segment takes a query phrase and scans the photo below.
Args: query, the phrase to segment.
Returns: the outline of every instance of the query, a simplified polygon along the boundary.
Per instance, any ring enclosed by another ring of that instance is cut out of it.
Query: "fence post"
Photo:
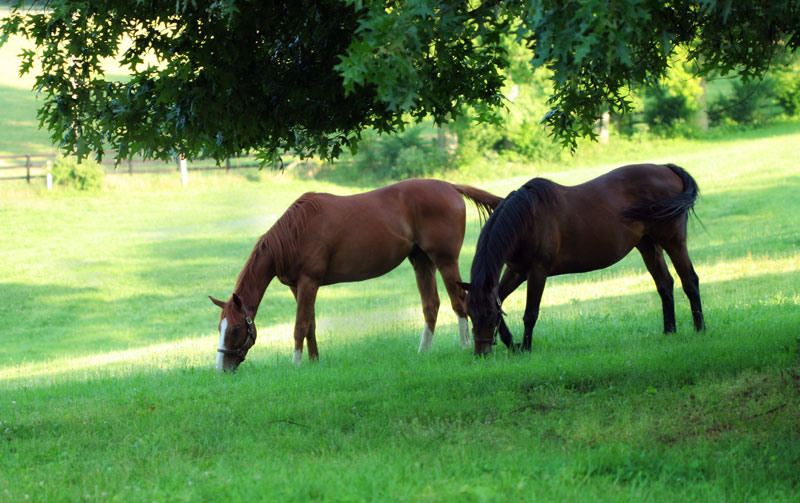
[[[188,182],[187,163],[184,155],[181,153],[179,160],[179,165],[181,176],[182,186],[186,187]]]
[[[30,168],[31,166],[30,155],[26,155],[26,180],[29,185],[30,183]]]
[[[51,169],[51,161],[47,159],[46,164],[46,182],[47,188],[48,190],[52,190],[53,183],[53,179]]]
[[[226,168],[225,166],[226,174],[230,169],[230,157],[226,158]]]
[[[602,114],[600,121],[599,142],[604,144],[608,143],[609,139],[610,125],[610,113],[607,111]]]
[[[133,176],[133,166],[132,159],[129,158],[128,161],[128,165],[129,175]]]

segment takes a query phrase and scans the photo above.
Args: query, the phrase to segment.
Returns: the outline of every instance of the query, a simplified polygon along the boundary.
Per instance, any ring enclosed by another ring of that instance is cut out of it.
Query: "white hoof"
[[[293,355],[292,362],[295,365],[300,366],[302,362],[302,350],[295,350]]]

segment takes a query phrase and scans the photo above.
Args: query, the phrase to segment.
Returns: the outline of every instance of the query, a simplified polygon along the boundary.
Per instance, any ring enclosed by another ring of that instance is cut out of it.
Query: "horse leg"
[[[315,308],[316,307],[312,306],[311,321],[306,338],[308,344],[309,354],[309,360],[318,360],[319,356],[315,334]],[[297,289],[294,287],[290,287],[291,290],[297,302]]]
[[[699,290],[699,279],[694,269],[689,257],[685,239],[681,239],[676,242],[667,243],[664,248],[671,259],[682,284],[683,289],[689,300],[693,318],[694,326],[697,331],[702,331],[706,329]]]
[[[315,321],[315,310],[314,305],[312,305],[310,318],[310,322],[306,339],[308,347],[309,361],[315,362],[319,360],[319,355],[316,338],[315,329],[316,324]]]
[[[672,333],[676,331],[674,300],[674,281],[669,271],[663,256],[663,249],[648,236],[644,236],[636,246],[640,252],[648,270],[655,282],[658,294],[661,298],[664,328],[664,333]]]
[[[515,290],[520,286],[525,279],[522,275],[510,269],[506,268],[500,280],[498,287],[498,296],[501,303]],[[498,328],[499,335],[502,342],[512,351],[520,350],[520,344],[513,344],[513,336],[507,326],[503,316],[501,316]]]
[[[414,268],[418,289],[420,293],[425,323],[418,352],[423,352],[431,346],[440,304],[440,300],[438,294],[435,273],[435,267],[428,255],[416,246],[412,251],[408,258]]]
[[[526,305],[525,311],[523,317],[524,327],[523,340],[521,349],[524,351],[531,351],[532,343],[532,333],[538,317],[541,299],[546,282],[547,276],[547,272],[535,267],[529,271],[527,281],[528,281]]]
[[[466,292],[459,285],[461,278],[456,260],[451,259],[446,261],[435,261],[435,264],[441,275],[449,297],[451,302],[451,307],[456,314],[458,319],[459,331],[459,338],[462,349],[467,349],[472,347],[471,336],[469,330],[469,326],[466,307]]]
[[[319,286],[317,282],[303,276],[296,287],[291,290],[295,296],[297,304],[297,311],[294,331],[295,347],[293,357],[293,364],[300,365],[302,361],[303,339],[308,339],[309,358],[312,362],[318,360],[319,356],[314,332],[315,328],[314,304]]]

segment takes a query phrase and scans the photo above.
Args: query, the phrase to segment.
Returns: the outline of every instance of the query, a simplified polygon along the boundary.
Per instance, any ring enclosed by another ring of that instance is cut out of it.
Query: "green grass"
[[[294,302],[287,288],[274,283],[257,316],[259,340],[236,375],[219,375],[213,370],[219,313],[206,296],[226,297],[254,242],[299,194],[309,190],[349,193],[368,188],[265,173],[257,175],[191,174],[189,187],[181,189],[177,175],[107,176],[104,190],[89,194],[43,190],[40,183],[0,182],[0,502],[151,501],[726,501],[797,501],[800,459],[800,270],[799,125],[779,124],[765,129],[722,134],[707,140],[614,140],[608,145],[584,145],[572,162],[547,166],[494,165],[479,173],[447,175],[452,181],[469,181],[502,195],[539,173],[566,184],[581,182],[620,164],[653,160],[681,164],[695,176],[703,193],[696,210],[704,225],[690,223],[690,251],[700,278],[709,331],[694,334],[686,298],[676,283],[678,334],[663,336],[659,299],[639,257],[635,253],[610,269],[548,281],[531,354],[511,355],[500,347],[490,358],[476,360],[456,342],[456,320],[444,297],[432,350],[416,354],[423,321],[413,273],[408,263],[378,280],[322,288],[316,305],[321,362],[291,366]],[[27,83],[0,71],[0,155],[48,149],[46,134],[31,130],[35,105]],[[506,301],[511,329],[520,338],[524,288]],[[466,279],[479,227],[473,212],[460,263]],[[0,49],[0,63],[10,59],[12,44]]]
[[[0,501],[372,501],[797,501],[800,454],[800,387],[798,361],[800,256],[797,146],[800,128],[786,125],[711,141],[645,145],[634,160],[674,161],[696,177],[703,194],[696,210],[704,225],[690,224],[690,251],[699,275],[709,330],[694,334],[686,299],[676,284],[678,334],[663,336],[658,296],[638,256],[632,255],[608,270],[549,280],[531,354],[510,355],[500,347],[490,358],[476,360],[456,343],[456,319],[444,300],[434,345],[428,354],[415,353],[423,322],[412,270],[408,264],[377,280],[322,288],[317,305],[320,363],[291,366],[294,301],[285,286],[272,285],[258,314],[259,341],[236,375],[218,375],[213,368],[218,311],[205,296],[226,297],[257,236],[301,193],[310,189],[346,193],[362,189],[264,173],[257,181],[234,175],[192,175],[189,188],[181,189],[175,176],[115,177],[97,193],[47,192],[21,185],[0,185],[0,299]],[[572,166],[552,167],[551,179],[574,184],[603,172],[608,166],[577,159]],[[511,329],[519,338],[525,291],[519,290],[506,301]],[[461,261],[462,275],[467,276],[479,228],[472,213]],[[527,178],[522,175],[479,184],[502,195]]]
[[[13,37],[0,48],[0,113],[0,156],[21,154],[52,153],[54,149],[50,143],[48,133],[38,129],[38,120],[36,116],[36,110],[41,103],[37,101],[37,95],[31,91],[35,81],[32,75],[21,76],[18,74],[19,68],[19,56],[24,48],[31,46],[19,37]],[[0,18],[4,17],[8,11],[6,7],[0,5]]]

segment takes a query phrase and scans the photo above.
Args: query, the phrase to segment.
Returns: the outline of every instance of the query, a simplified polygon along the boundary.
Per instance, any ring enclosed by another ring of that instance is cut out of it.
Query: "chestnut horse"
[[[676,330],[672,279],[662,253],[666,251],[673,263],[690,303],[695,329],[699,331],[705,328],[699,291],[699,281],[689,257],[686,241],[688,216],[698,195],[697,184],[687,172],[677,165],[627,165],[578,186],[563,186],[542,178],[535,178],[507,196],[492,214],[481,231],[471,271],[471,283],[461,285],[468,290],[467,309],[473,324],[474,349],[476,354],[490,353],[498,331],[504,344],[515,350],[513,339],[503,319],[501,306],[504,299],[527,280],[527,299],[524,316],[523,350],[531,350],[533,329],[538,317],[540,303],[547,276],[585,272],[604,268],[619,261],[636,246],[654,280],[661,299],[665,334]],[[501,279],[500,274],[505,263],[506,267]]]
[[[419,350],[423,351],[431,345],[440,303],[437,291],[435,271],[439,270],[454,310],[457,314],[462,348],[471,346],[465,301],[466,294],[459,285],[461,279],[457,261],[464,237],[466,211],[462,196],[472,200],[485,218],[502,199],[477,188],[436,180],[410,179],[358,195],[340,196],[324,193],[306,193],[294,202],[268,232],[259,239],[240,273],[231,298],[225,302],[211,298],[222,309],[219,328],[220,338],[216,364],[218,370],[236,370],[257,337],[253,320],[266,290],[274,276],[291,289],[297,304],[294,338],[295,342],[293,363],[301,364],[303,341],[307,340],[309,360],[316,360],[319,356],[315,334],[315,299],[320,286],[375,278],[391,271],[407,257],[415,272],[425,323]]]

